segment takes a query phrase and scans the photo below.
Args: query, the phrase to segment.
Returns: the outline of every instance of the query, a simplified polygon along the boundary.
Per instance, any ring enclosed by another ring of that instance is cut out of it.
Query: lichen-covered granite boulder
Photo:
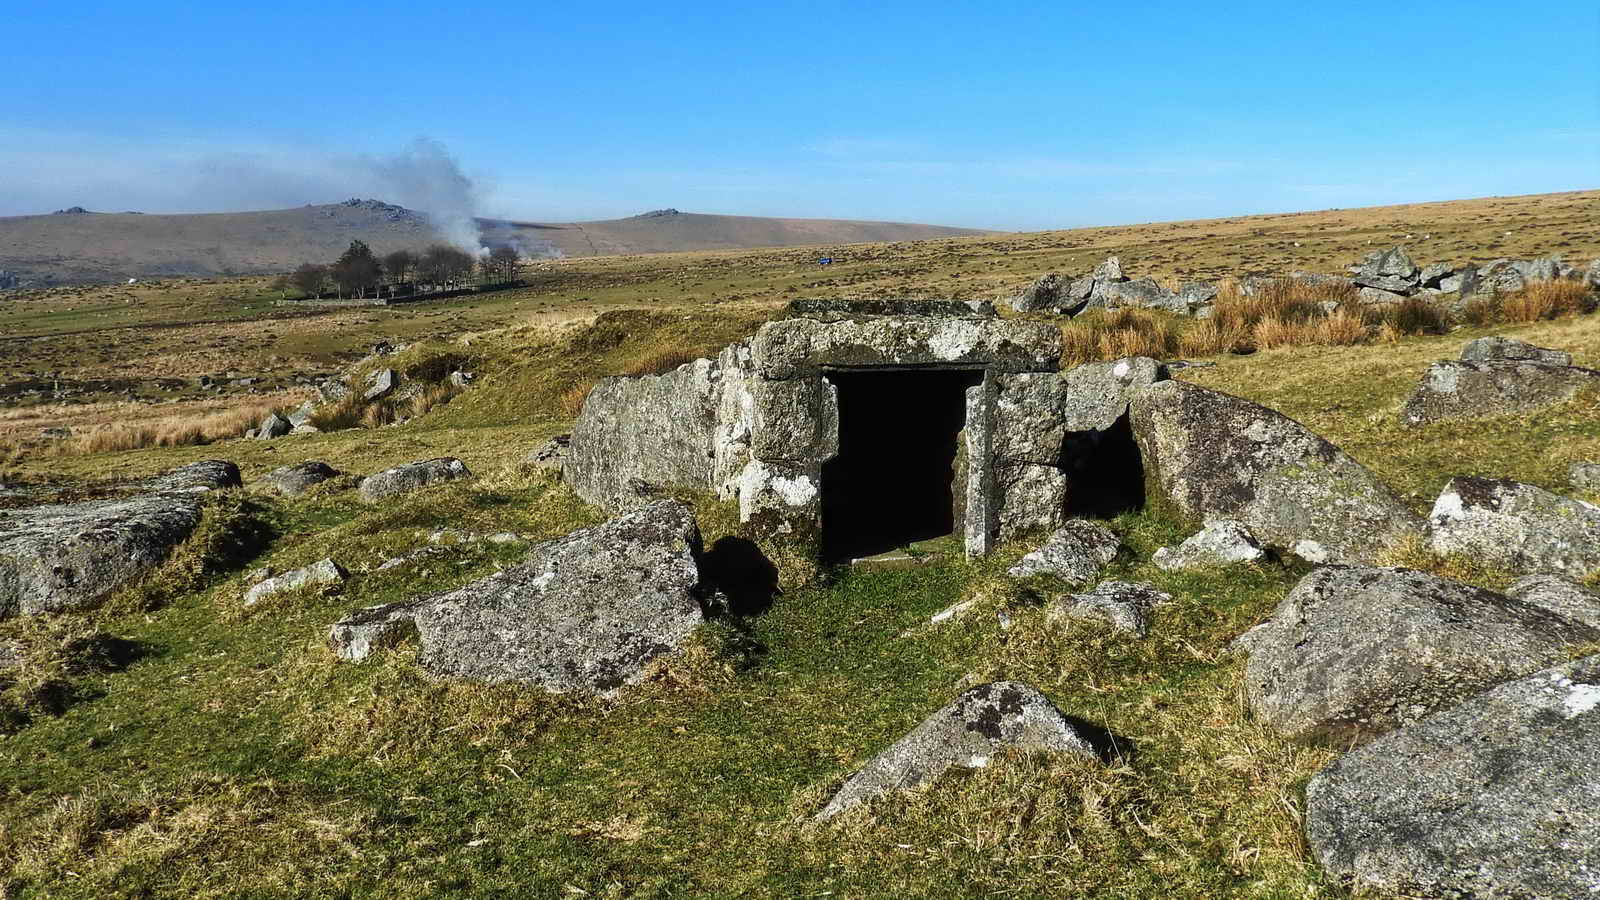
[[[1269,622],[1246,633],[1237,643],[1249,653],[1245,684],[1254,714],[1279,731],[1293,738],[1346,745],[1414,721],[1501,682],[1550,666],[1568,657],[1572,647],[1600,639],[1600,630],[1504,595],[1413,570],[1335,565],[1313,571],[1289,592]]]
[[[1591,898],[1600,895],[1600,705],[1600,656],[1591,656],[1503,684],[1355,750],[1314,776],[1307,787],[1306,833],[1313,852],[1327,871],[1360,889],[1422,897]]]
[[[1600,506],[1561,496],[1531,485],[1508,480],[1462,476],[1451,479],[1437,499],[1428,522],[1428,539],[1431,550],[1442,555],[1458,554],[1511,572],[1560,574],[1580,578],[1600,570]]]
[[[238,468],[229,461],[207,460],[181,467],[144,484],[149,493],[123,498],[0,510],[0,618],[87,609],[97,605],[116,589],[154,568],[199,525],[202,515],[202,494],[211,490],[240,485]]]
[[[1034,688],[1018,682],[1007,681],[980,685],[970,689],[923,721],[912,731],[870,761],[849,778],[814,819],[822,822],[858,805],[892,792],[910,789],[932,782],[952,767],[983,768],[1004,748],[1065,753],[1100,759],[1100,753],[1092,739]]]
[[[462,587],[404,604],[359,611],[333,627],[329,642],[343,658],[359,658],[386,637],[414,624],[421,646],[419,665],[434,675],[494,683],[517,682],[539,685],[553,692],[604,694],[639,681],[650,660],[675,651],[703,620],[699,571],[700,536],[691,509],[676,501],[659,501],[595,526],[535,546],[521,563]]]
[[[1504,415],[1528,412],[1569,400],[1585,389],[1600,389],[1600,371],[1579,367],[1531,361],[1509,360],[1490,362],[1447,361],[1433,363],[1401,409],[1400,420],[1403,425],[1416,426],[1446,420]]]
[[[359,490],[360,499],[367,502],[376,502],[392,497],[412,492],[431,485],[471,477],[472,473],[461,460],[451,457],[443,457],[399,465],[375,474],[362,480]]]
[[[1281,413],[1240,398],[1180,381],[1163,381],[1145,387],[1131,399],[1130,421],[1144,464],[1149,494],[1171,504],[1179,514],[1200,522],[1227,518],[1240,522],[1262,544],[1283,551],[1314,543],[1327,561],[1372,562],[1398,535],[1422,533],[1423,521],[1369,471],[1332,444]]]

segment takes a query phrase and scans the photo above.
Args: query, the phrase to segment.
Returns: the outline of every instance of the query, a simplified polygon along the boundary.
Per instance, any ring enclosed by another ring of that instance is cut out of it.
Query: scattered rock
[[[1126,306],[1145,308],[1163,309],[1184,314],[1189,313],[1189,306],[1176,295],[1148,277],[1112,282],[1099,289],[1108,309]]]
[[[1171,503],[1180,514],[1201,522],[1227,518],[1242,523],[1263,546],[1286,550],[1305,540],[1324,547],[1332,560],[1371,562],[1398,534],[1422,532],[1423,521],[1370,472],[1326,440],[1279,413],[1243,399],[1180,381],[1161,381],[1132,396],[1129,420],[1142,457],[1151,499]]]
[[[1298,739],[1341,744],[1362,740],[1412,722],[1502,681],[1531,673],[1566,658],[1569,646],[1600,639],[1600,630],[1504,595],[1412,570],[1332,565],[1313,571],[1290,591],[1269,622],[1248,632],[1237,643],[1249,653],[1246,689],[1255,714],[1281,732]]]
[[[1523,273],[1512,260],[1500,259],[1481,267],[1478,271],[1474,290],[1474,294],[1495,294],[1511,292],[1523,289],[1527,285],[1527,280]]]
[[[1451,266],[1445,263],[1434,263],[1423,267],[1419,279],[1419,286],[1423,288],[1431,288],[1443,290],[1441,286],[1443,281],[1453,273]]]
[[[1314,776],[1307,787],[1307,837],[1320,863],[1335,877],[1354,880],[1358,893],[1370,890],[1415,896],[1580,898],[1593,896],[1600,881],[1600,770],[1593,764],[1600,741],[1600,657],[1590,656],[1497,687],[1352,752]]]
[[[348,578],[348,573],[331,559],[325,558],[306,567],[289,571],[260,581],[246,591],[242,604],[247,607],[252,606],[266,598],[279,593],[313,586],[324,588],[343,584]]]
[[[1563,351],[1539,347],[1522,341],[1496,336],[1476,339],[1465,344],[1459,358],[1465,362],[1529,361],[1559,366],[1570,366],[1572,362],[1571,354]]]
[[[338,476],[339,472],[323,461],[309,460],[297,464],[281,467],[262,477],[258,483],[285,496],[298,496],[317,484]]]
[[[433,484],[465,478],[470,478],[472,474],[461,460],[453,457],[444,457],[408,463],[382,471],[363,480],[358,491],[362,500],[371,502],[411,492]]]
[[[1189,282],[1181,285],[1176,297],[1192,312],[1214,303],[1219,293],[1218,285],[1207,282]]]
[[[1071,584],[1083,584],[1094,578],[1102,568],[1114,559],[1122,545],[1120,538],[1103,525],[1089,520],[1074,519],[1068,521],[1050,537],[1041,547],[1026,555],[1015,565],[1008,570],[1008,575],[1018,578],[1040,575],[1054,575]]]
[[[373,373],[369,379],[369,386],[363,396],[363,401],[372,402],[386,396],[396,388],[398,383],[398,374],[392,369],[383,369]]]
[[[1396,246],[1386,250],[1376,251],[1365,258],[1353,279],[1358,285],[1398,294],[1407,294],[1418,288],[1420,271],[1402,246]]]
[[[1010,304],[1016,312],[1031,312],[1058,309],[1065,298],[1063,289],[1067,287],[1067,282],[1057,273],[1049,273],[1037,279],[1026,289],[1011,299]]]
[[[1406,299],[1405,295],[1369,286],[1365,286],[1358,289],[1357,293],[1358,299],[1363,305],[1385,305],[1401,303]]]
[[[1578,462],[1572,464],[1568,470],[1568,480],[1570,485],[1576,489],[1593,493],[1600,493],[1600,462]]]
[[[1168,571],[1214,566],[1222,566],[1259,561],[1266,555],[1259,544],[1242,523],[1232,520],[1221,519],[1208,522],[1204,528],[1181,543],[1176,549],[1165,547],[1159,548],[1151,559],[1158,568]]]
[[[474,373],[458,370],[449,373],[448,384],[453,387],[460,389],[464,389],[470,386],[473,382],[475,378]]]
[[[308,400],[304,402],[287,416],[292,431],[297,431],[303,426],[308,424],[315,412],[315,405]]]
[[[1564,617],[1600,629],[1600,593],[1568,578],[1550,575],[1534,575],[1524,577],[1513,583],[1505,592],[1510,597],[1555,613]]]
[[[1401,424],[1415,426],[1445,420],[1522,413],[1567,401],[1585,389],[1600,388],[1600,372],[1584,368],[1523,361],[1506,361],[1493,363],[1442,361],[1432,364],[1401,410]]]
[[[333,376],[322,381],[317,387],[317,392],[321,402],[328,404],[335,404],[340,402],[351,395],[352,391],[346,378],[342,376]]]
[[[1152,610],[1158,605],[1171,601],[1172,597],[1147,583],[1138,582],[1104,581],[1091,592],[1066,595],[1050,602],[1046,610],[1047,619],[1054,621],[1064,619],[1087,620],[1107,623],[1115,630],[1130,633],[1142,638],[1148,635]]]
[[[389,558],[378,565],[374,570],[378,572],[385,571],[420,560],[437,556],[447,555],[451,552],[448,548],[439,546],[428,546],[414,549],[397,557]]]
[[[1428,537],[1431,550],[1442,555],[1461,554],[1481,563],[1519,573],[1551,573],[1581,578],[1600,569],[1600,506],[1563,497],[1531,485],[1505,480],[1458,476],[1450,480],[1436,501],[1429,520]]]
[[[1119,282],[1125,279],[1118,256],[1110,256],[1093,270],[1093,277],[1097,283],[1108,283]]]
[[[537,469],[548,470],[560,476],[570,446],[571,434],[556,435],[528,454],[523,460],[524,464]]]
[[[980,685],[969,689],[853,774],[815,817],[815,821],[825,821],[856,806],[892,792],[913,789],[932,782],[952,767],[985,768],[1003,748],[1073,754],[1098,759],[1102,756],[1093,739],[1034,688],[1019,682],[1005,681]]]
[[[337,657],[347,661],[360,661],[372,653],[416,633],[415,618],[418,603],[409,601],[364,608],[347,616],[331,628],[328,643]]]
[[[275,413],[269,413],[262,421],[260,425],[255,431],[255,438],[261,440],[273,439],[287,434],[293,427],[289,421]]]
[[[147,482],[145,487],[152,492],[201,492],[242,486],[240,471],[235,463],[225,460],[202,460],[176,468]]]

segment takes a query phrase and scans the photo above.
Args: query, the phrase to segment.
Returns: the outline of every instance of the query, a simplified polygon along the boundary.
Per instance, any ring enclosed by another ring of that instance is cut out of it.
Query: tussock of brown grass
[[[360,395],[352,392],[336,403],[319,405],[314,411],[309,420],[310,424],[322,431],[336,431],[355,427],[361,423],[364,411],[364,402]]]
[[[1170,316],[1147,310],[1126,308],[1108,311],[1090,311],[1063,325],[1063,365],[1076,365],[1091,361],[1115,359],[1131,356],[1168,358],[1179,350],[1179,326]]]
[[[391,424],[397,420],[396,410],[392,404],[385,402],[376,402],[366,406],[362,411],[360,421],[362,426],[369,429],[379,428]]]
[[[422,416],[436,407],[449,403],[458,393],[456,389],[448,385],[432,385],[411,399],[409,415],[413,418]]]
[[[1586,285],[1581,282],[1562,279],[1532,282],[1522,289],[1505,295],[1499,299],[1500,315],[1505,322],[1522,323],[1553,319],[1579,314],[1593,308],[1595,299]]]
[[[561,394],[558,400],[559,409],[566,417],[575,419],[580,413],[587,398],[597,383],[594,379],[588,379],[575,384]]]
[[[1359,314],[1346,307],[1341,307],[1336,309],[1318,324],[1315,339],[1312,343],[1335,346],[1348,346],[1358,344],[1367,339],[1368,335],[1366,327]]]
[[[133,450],[155,447],[171,447],[200,445],[238,437],[258,424],[269,414],[280,410],[273,404],[254,404],[233,410],[199,416],[176,416],[133,424],[104,424],[54,445],[55,453],[72,455]]]

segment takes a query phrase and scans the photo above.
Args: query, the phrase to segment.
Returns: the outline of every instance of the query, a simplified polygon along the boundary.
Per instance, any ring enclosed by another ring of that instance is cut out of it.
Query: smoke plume
[[[407,150],[392,156],[372,158],[369,163],[381,199],[412,209],[425,215],[446,240],[459,248],[476,253],[482,245],[476,217],[480,199],[473,181],[465,175],[441,142],[419,137]]]

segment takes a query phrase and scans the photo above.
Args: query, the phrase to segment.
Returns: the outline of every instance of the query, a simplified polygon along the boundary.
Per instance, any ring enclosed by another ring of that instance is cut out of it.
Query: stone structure
[[[1129,399],[1164,374],[1153,360],[1126,360],[1059,373],[1060,331],[1050,323],[997,319],[990,304],[949,301],[800,301],[786,318],[765,324],[752,338],[658,376],[606,378],[592,390],[574,427],[564,475],[581,497],[614,512],[633,508],[668,487],[702,490],[739,502],[741,520],[760,533],[808,541],[836,559],[879,551],[954,531],[970,555],[984,555],[1001,536],[1056,529],[1072,514],[1073,497],[1086,498],[1110,482],[1106,465],[1142,497],[1136,450],[1125,423]]]

